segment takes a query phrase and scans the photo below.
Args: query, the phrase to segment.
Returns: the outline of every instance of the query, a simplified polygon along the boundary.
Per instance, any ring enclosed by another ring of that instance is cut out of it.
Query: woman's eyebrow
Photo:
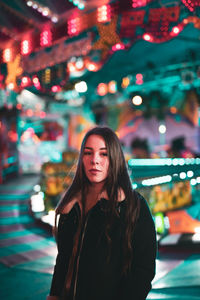
[[[84,149],[94,150],[93,149],[92,147],[86,147],[88,146],[84,147]],[[105,147],[103,147],[98,150],[107,150],[107,148]]]

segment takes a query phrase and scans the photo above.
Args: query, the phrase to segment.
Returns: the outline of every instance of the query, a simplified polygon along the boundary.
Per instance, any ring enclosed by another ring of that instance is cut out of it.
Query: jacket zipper
[[[84,238],[86,230],[87,225],[90,212],[89,212],[85,220],[83,230],[81,235],[81,239],[79,248],[78,257],[77,255],[76,271],[74,282],[73,296],[73,300],[75,300],[76,293],[77,287],[78,272],[79,266],[80,256],[82,248]]]

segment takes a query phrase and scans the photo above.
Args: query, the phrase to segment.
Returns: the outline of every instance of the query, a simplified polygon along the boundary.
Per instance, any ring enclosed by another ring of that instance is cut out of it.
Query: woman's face
[[[91,183],[101,183],[108,177],[109,161],[106,145],[104,140],[101,136],[97,135],[92,135],[90,136],[89,136],[86,142],[85,146],[83,150],[83,164],[86,176]]]

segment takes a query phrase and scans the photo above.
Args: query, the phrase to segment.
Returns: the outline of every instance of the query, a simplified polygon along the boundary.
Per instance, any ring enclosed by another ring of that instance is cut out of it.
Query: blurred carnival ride
[[[151,211],[153,215],[160,244],[172,244],[188,242],[188,239],[193,242],[200,242],[200,158],[163,158],[159,159],[132,159],[128,162],[133,185],[133,187],[138,189],[148,201]]]
[[[54,209],[58,202],[63,192],[68,188],[72,181],[74,174],[76,166],[76,162],[78,157],[78,152],[74,150],[69,150],[62,153],[62,162],[58,163],[52,162],[43,163],[41,171],[42,172],[41,183],[41,188],[45,195],[45,209],[47,210]]]
[[[32,210],[36,218],[40,219],[44,222],[53,225],[54,217],[54,210],[57,204],[61,198],[64,192],[69,186],[71,183],[75,173],[76,165],[78,157],[78,151],[73,149],[69,149],[62,153],[62,162],[48,162],[43,164],[41,168],[41,172],[40,181],[34,188],[34,193],[31,199]]]

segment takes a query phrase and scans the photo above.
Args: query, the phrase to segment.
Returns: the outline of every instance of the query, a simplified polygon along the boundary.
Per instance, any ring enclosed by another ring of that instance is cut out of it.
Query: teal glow
[[[2,171],[4,177],[7,173],[8,174],[14,172],[18,170],[18,166],[16,165],[12,165],[14,166],[11,166],[7,168]]]
[[[78,8],[81,10],[82,10],[86,7],[85,6],[83,3],[79,3],[81,4],[78,4]]]
[[[13,157],[9,157],[6,159],[4,159],[4,163],[11,164],[17,162],[17,157],[15,156],[11,156]]]
[[[185,158],[187,159],[181,158],[161,158],[157,159],[131,159],[128,161],[128,165],[131,167],[138,166],[165,166],[165,165],[169,166],[174,165],[174,166],[179,165],[183,166],[184,165],[196,165],[200,164],[200,158]]]
[[[132,186],[133,189],[135,189],[139,186],[135,183],[133,183]]]
[[[157,185],[165,183],[172,181],[172,176],[168,175],[164,176],[161,176],[153,178],[143,180],[142,183],[143,186],[150,186]]]

